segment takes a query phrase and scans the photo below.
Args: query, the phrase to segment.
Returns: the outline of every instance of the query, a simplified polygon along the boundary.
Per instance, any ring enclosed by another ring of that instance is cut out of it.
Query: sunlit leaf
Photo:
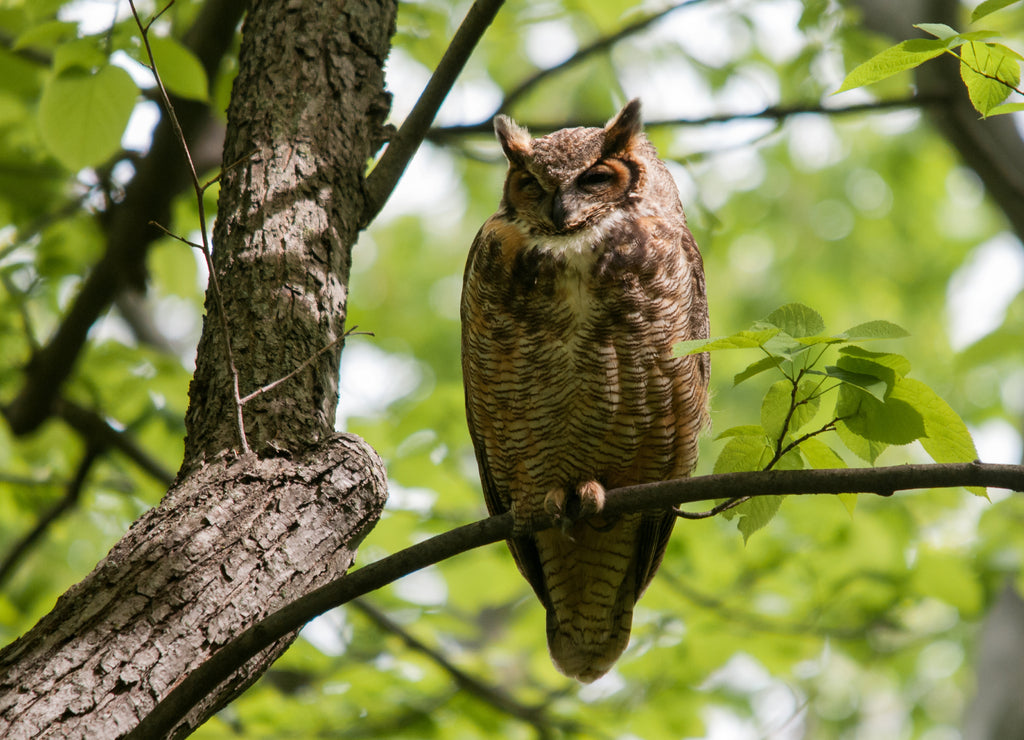
[[[209,87],[206,73],[201,63],[192,51],[172,37],[151,37],[150,42],[156,66],[162,81],[170,93],[185,98],[202,101],[209,100]],[[144,62],[148,64],[148,56]]]
[[[756,425],[742,425],[730,428],[718,434],[715,438],[716,440],[740,436],[766,436],[763,427]]]
[[[836,409],[836,415],[842,419],[841,424],[854,433],[868,440],[899,445],[908,444],[924,436],[925,432],[924,422],[921,414],[911,403],[898,397],[895,389],[884,403],[859,388],[844,383],[840,388]]]
[[[825,374],[842,382],[851,384],[868,392],[880,401],[884,401],[888,386],[885,380],[880,379],[877,375],[871,375],[850,371],[838,366],[826,366]]]
[[[908,337],[909,333],[901,326],[885,320],[877,320],[859,324],[850,328],[836,336],[847,341],[863,341],[877,339],[891,339]]]
[[[101,163],[118,151],[122,135],[135,104],[139,90],[127,72],[118,67],[106,65],[93,74],[74,68],[51,78],[44,88],[39,107],[39,122],[43,140],[52,153],[69,169],[75,171],[84,167]]]
[[[1021,0],[985,0],[972,11],[971,22],[975,22],[988,15],[1001,9],[1020,1]]]
[[[729,336],[706,340],[688,340],[675,344],[673,351],[675,356],[684,356],[704,352],[728,349],[747,349],[761,346],[780,331],[776,328],[755,331],[745,330]]]
[[[734,376],[734,385],[738,385],[748,379],[768,370],[778,367],[781,363],[785,361],[783,357],[772,355],[760,359],[750,365],[745,369]]]
[[[799,449],[811,468],[818,469],[842,469],[848,467],[842,457],[816,436],[805,440],[800,444]],[[857,496],[856,492],[848,494],[839,494],[838,498],[851,516],[856,506]]]
[[[783,425],[787,419],[792,398],[792,382],[781,380],[775,383],[770,387],[763,400],[761,410],[761,425],[772,439],[777,440],[783,435]]]
[[[797,303],[791,303],[780,307],[767,316],[763,321],[778,328],[793,338],[808,337],[820,334],[824,331],[825,327],[822,317],[815,311],[807,306]]]
[[[972,104],[983,116],[987,116],[990,110],[1003,103],[1020,81],[1020,65],[1016,54],[1003,45],[997,44],[971,42],[960,48],[961,60],[960,69],[961,77],[967,88]]]
[[[855,68],[849,73],[836,93],[878,82],[906,70],[914,68],[925,62],[942,54],[946,49],[946,45],[942,39],[913,39],[901,42],[883,51]]]

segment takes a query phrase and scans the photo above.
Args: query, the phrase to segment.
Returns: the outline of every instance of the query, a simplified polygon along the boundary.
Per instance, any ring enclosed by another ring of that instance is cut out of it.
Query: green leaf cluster
[[[837,93],[878,82],[904,71],[912,69],[943,54],[951,54],[959,60],[961,77],[973,106],[984,117],[1024,110],[1024,102],[1005,102],[1013,94],[1024,97],[1024,91],[1020,87],[1023,56],[1008,46],[996,40],[1000,35],[986,29],[961,33],[946,24],[932,23],[920,23],[915,26],[935,38],[929,39],[914,39],[901,42],[884,50],[848,73]],[[1011,4],[1017,0],[990,0],[977,7],[972,15],[972,23]]]
[[[731,349],[758,349],[761,356],[734,376],[734,386],[766,372],[780,378],[769,386],[761,402],[760,423],[730,427],[716,437],[727,441],[715,462],[714,473],[762,470],[846,467],[845,456],[824,440],[843,443],[846,451],[872,465],[888,447],[918,442],[936,463],[974,461],[978,454],[966,425],[951,407],[923,382],[907,377],[912,367],[903,355],[864,349],[863,342],[902,338],[909,335],[902,327],[882,319],[859,324],[837,334],[827,333],[821,314],[804,304],[792,303],[781,306],[749,328],[726,337],[678,343],[675,350],[678,356]],[[782,497],[757,497],[731,510],[745,538],[768,523],[778,510]],[[836,353],[835,364],[826,364],[826,356]],[[984,489],[970,489],[978,495],[985,495]]]

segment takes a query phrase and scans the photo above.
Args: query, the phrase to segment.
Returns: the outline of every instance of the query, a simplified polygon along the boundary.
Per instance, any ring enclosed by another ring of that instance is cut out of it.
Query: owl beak
[[[571,214],[571,210],[564,196],[560,191],[556,191],[552,196],[551,215],[551,220],[553,225],[557,230],[562,231],[566,229],[570,222]]]

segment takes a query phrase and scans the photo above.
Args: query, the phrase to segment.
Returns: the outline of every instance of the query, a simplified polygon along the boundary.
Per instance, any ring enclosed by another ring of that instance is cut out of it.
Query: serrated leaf
[[[914,379],[903,379],[894,390],[891,397],[909,403],[922,417],[926,435],[920,440],[923,447],[936,463],[970,462],[978,458],[977,451],[967,426],[953,409],[927,385]],[[974,495],[985,496],[987,491],[982,487],[968,487]]]
[[[873,465],[878,456],[890,446],[880,441],[867,439],[851,429],[842,421],[837,421],[836,430],[837,435],[850,451],[859,458]]]
[[[792,384],[785,380],[779,380],[771,386],[764,397],[761,408],[761,426],[772,440],[777,440],[782,436],[784,423],[790,408],[792,396]]]
[[[62,164],[72,171],[102,163],[118,151],[122,135],[135,104],[139,90],[127,72],[118,67],[106,65],[93,74],[74,68],[51,78],[44,87],[39,106],[39,122],[42,138],[47,147]]]
[[[1018,0],[985,0],[972,11],[971,22],[975,22],[992,13],[1020,1]]]
[[[959,34],[956,30],[945,24],[939,23],[920,23],[913,26],[931,35],[943,40],[955,37]]]
[[[778,308],[765,318],[764,322],[776,327],[793,338],[816,336],[824,332],[825,326],[823,319],[817,312],[805,305],[797,303],[791,303]]]
[[[880,401],[884,402],[888,386],[885,381],[876,376],[849,371],[837,366],[826,366],[824,374],[828,376],[865,390]]]
[[[809,438],[800,443],[799,449],[812,469],[842,469],[848,467],[842,457],[818,438]],[[855,508],[858,494],[851,493],[849,494],[839,494],[838,497],[848,513],[852,516]]]
[[[925,436],[926,431],[921,413],[908,401],[897,396],[895,387],[884,403],[867,393],[849,384],[842,384],[839,389],[839,396],[836,407],[836,415],[843,418],[842,422],[850,431],[869,440],[898,445],[908,444]]]
[[[946,50],[945,42],[940,39],[914,39],[901,42],[885,50],[853,69],[847,76],[835,94],[851,89],[879,82],[900,72],[917,67],[922,63],[938,56]]]
[[[774,356],[764,357],[750,365],[742,371],[734,376],[734,385],[737,385],[748,379],[768,370],[778,367],[784,361],[784,357]]]
[[[767,465],[773,454],[763,433],[732,437],[719,454],[714,466],[714,473],[743,472],[761,470]]]
[[[1003,103],[989,110],[988,117],[1024,111],[1024,103]]]
[[[904,356],[894,353],[873,352],[857,346],[848,346],[840,349],[840,356],[837,361],[837,366],[846,371],[873,376],[885,381],[890,390],[897,380],[907,375],[911,369],[910,363]]]
[[[766,436],[763,428],[757,425],[740,425],[728,429],[718,434],[715,438],[717,440],[739,436],[759,436],[764,437]]]
[[[850,328],[836,336],[847,341],[858,341],[903,338],[911,335],[902,327],[886,320],[876,320],[863,323]]]
[[[194,53],[174,38],[168,37],[151,37],[150,42],[154,60],[161,79],[168,91],[180,97],[206,102],[209,98],[209,86],[205,70]]]
[[[688,340],[677,343],[673,349],[673,355],[679,357],[709,351],[732,349],[747,349],[761,346],[780,331],[776,328],[759,330],[745,330],[729,336],[705,340]]]
[[[776,514],[784,497],[776,495],[756,496],[734,509],[734,515],[739,516],[737,527],[743,536],[745,544],[753,533],[767,525]]]
[[[961,58],[960,73],[972,103],[982,116],[987,116],[990,110],[1003,103],[1012,91],[1020,82],[1020,66],[1018,62],[1006,47],[998,44],[972,42],[962,46],[960,52]]]

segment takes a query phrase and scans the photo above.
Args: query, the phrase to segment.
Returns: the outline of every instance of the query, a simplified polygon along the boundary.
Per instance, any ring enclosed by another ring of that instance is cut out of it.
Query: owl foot
[[[568,496],[564,488],[553,488],[546,495],[544,501],[544,510],[563,531],[567,533],[579,520],[584,519],[600,512],[604,508],[605,490],[601,484],[593,480],[581,483],[577,486],[573,496]]]

